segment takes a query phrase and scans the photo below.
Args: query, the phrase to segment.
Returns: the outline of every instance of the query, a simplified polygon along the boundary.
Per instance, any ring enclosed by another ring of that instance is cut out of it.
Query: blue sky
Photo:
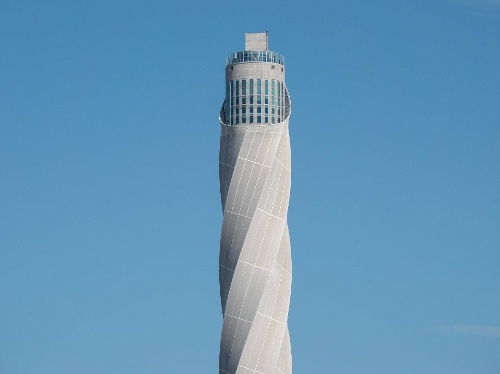
[[[219,109],[223,101],[225,54],[244,49],[244,32],[269,31],[270,49],[286,55],[287,83],[292,99],[291,131],[293,180],[289,214],[294,274],[289,320],[295,373],[472,374],[499,374],[500,368],[500,1],[435,0],[222,2],[218,1],[88,1],[84,2],[3,0],[0,6],[0,372],[5,374],[68,373],[217,373],[221,316],[218,289],[218,245],[222,217],[218,189]]]

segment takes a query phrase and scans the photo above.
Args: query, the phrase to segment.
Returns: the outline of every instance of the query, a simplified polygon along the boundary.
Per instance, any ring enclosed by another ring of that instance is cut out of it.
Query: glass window
[[[246,98],[244,95],[242,98],[242,105],[245,105],[246,103]]]
[[[266,115],[265,119],[265,123],[268,123],[268,118]]]
[[[252,95],[250,95],[250,105],[253,105],[254,101],[254,96]]]
[[[261,79],[257,79],[257,94],[260,95],[261,93]]]
[[[265,105],[268,105],[268,96],[265,96]]]
[[[237,79],[236,84],[236,96],[239,96],[239,82]]]
[[[242,93],[241,93],[243,96],[246,95],[246,80],[242,80]]]
[[[250,114],[253,114],[254,112],[254,107],[252,106],[250,106]]]
[[[250,115],[250,118],[249,123],[253,123],[254,121],[254,116],[252,115]]]
[[[246,123],[246,117],[244,114],[242,117],[242,123]]]
[[[231,101],[230,105],[233,106],[234,106],[234,102],[233,87],[233,81],[229,82],[230,84],[230,88],[229,93],[230,91],[230,103]]]
[[[261,105],[261,95],[257,95],[257,105]]]
[[[268,85],[269,81],[267,80],[265,80],[265,95],[268,95]]]
[[[275,118],[276,117],[272,116],[272,124],[273,124],[277,123],[275,122]]]
[[[254,93],[254,80],[252,79],[251,78],[249,83],[250,85],[250,95],[253,95]]]
[[[261,117],[259,114],[257,117],[257,123],[261,123]]]
[[[261,106],[257,107],[257,113],[260,114],[261,112],[261,107],[259,107]]]
[[[242,109],[242,114],[245,115],[246,113],[246,106],[243,106]]]
[[[265,113],[266,115],[270,112],[269,111],[268,107],[265,107]],[[238,107],[236,110],[238,111]]]

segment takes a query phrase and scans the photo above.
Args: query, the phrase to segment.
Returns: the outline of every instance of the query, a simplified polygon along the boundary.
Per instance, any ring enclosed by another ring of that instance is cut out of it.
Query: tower
[[[223,323],[220,346],[219,374],[292,374],[291,348],[287,324],[291,285],[291,254],[287,218],[291,173],[290,147],[288,125],[291,106],[285,82],[284,56],[268,50],[268,37],[267,33],[247,33],[245,37],[245,51],[232,53],[226,58],[226,93],[220,114],[221,132],[219,162],[220,187],[223,217],[220,245],[219,272],[220,292],[223,316]]]

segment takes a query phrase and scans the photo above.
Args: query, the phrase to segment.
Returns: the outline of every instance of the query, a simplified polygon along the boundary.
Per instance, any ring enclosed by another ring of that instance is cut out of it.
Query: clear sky
[[[269,31],[270,49],[286,55],[287,83],[291,95],[292,189],[289,213],[294,275],[289,321],[295,373],[390,374],[500,374],[500,0],[478,0],[208,1],[53,1],[1,0],[0,5],[0,374],[217,373],[221,320],[218,284],[218,250],[222,214],[218,186],[219,109],[223,101],[225,54],[244,49],[244,32]]]

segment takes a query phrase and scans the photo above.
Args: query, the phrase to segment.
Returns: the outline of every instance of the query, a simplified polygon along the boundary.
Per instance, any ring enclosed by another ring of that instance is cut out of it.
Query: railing
[[[279,64],[284,65],[284,55],[275,52],[267,51],[245,51],[241,52],[237,52],[228,54],[226,60],[226,66],[231,64],[251,62],[262,62],[275,63]]]

